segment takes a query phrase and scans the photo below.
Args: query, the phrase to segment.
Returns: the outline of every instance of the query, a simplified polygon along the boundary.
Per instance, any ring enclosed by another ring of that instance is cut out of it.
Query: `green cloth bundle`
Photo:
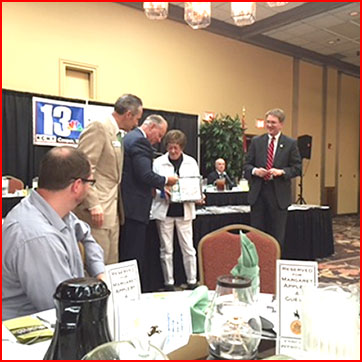
[[[252,284],[252,290],[254,295],[258,295],[260,287],[259,264],[258,266],[259,260],[258,255],[254,243],[240,230],[241,250],[241,255],[238,259],[238,264],[231,270],[231,274],[235,276],[245,277],[251,280]]]
[[[206,286],[202,285],[194,289],[190,295],[188,296],[190,307],[193,333],[204,333],[204,327],[206,315],[206,311],[209,304],[208,289]]]

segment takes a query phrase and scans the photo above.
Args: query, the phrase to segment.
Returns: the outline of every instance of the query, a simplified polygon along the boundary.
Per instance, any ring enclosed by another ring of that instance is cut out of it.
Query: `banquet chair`
[[[22,190],[24,189],[24,185],[23,181],[13,176],[9,176],[7,175],[2,177],[8,179],[8,193],[13,193],[17,190]]]
[[[276,260],[280,259],[281,253],[279,244],[274,237],[251,226],[240,224],[233,224],[218,229],[204,236],[198,245],[198,256],[200,283],[206,285],[211,291],[215,289],[218,276],[226,274],[230,274],[231,270],[238,262],[241,252],[241,244],[239,230],[243,231],[254,244],[258,253],[260,272],[260,292],[275,294],[276,290]]]

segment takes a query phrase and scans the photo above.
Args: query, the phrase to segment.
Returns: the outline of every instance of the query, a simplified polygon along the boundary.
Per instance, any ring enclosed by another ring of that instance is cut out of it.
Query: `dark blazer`
[[[273,168],[281,169],[285,171],[285,175],[275,178],[273,182],[276,197],[280,208],[285,209],[291,204],[291,178],[301,175],[302,164],[301,163],[301,159],[297,145],[297,141],[291,138],[281,134],[279,138],[273,164]],[[251,142],[246,158],[244,166],[245,177],[248,179],[250,190],[248,196],[249,205],[253,205],[256,201],[259,195],[264,179],[251,174],[254,167],[258,168],[261,167],[266,168],[267,151],[268,143],[268,134],[263,135],[254,137]]]
[[[126,135],[123,140],[124,144],[124,159],[121,189],[124,207],[125,217],[131,219],[148,224],[152,198],[152,188],[164,189],[166,178],[153,172],[152,168],[153,160],[153,149],[151,144],[147,138],[145,138],[140,129],[137,128]]]
[[[215,180],[219,178],[219,174],[218,173],[216,170],[213,170],[207,177],[207,184],[212,184],[216,181]],[[225,172],[224,171],[226,182],[229,186],[230,190],[233,186],[235,186],[234,184],[227,173]]]

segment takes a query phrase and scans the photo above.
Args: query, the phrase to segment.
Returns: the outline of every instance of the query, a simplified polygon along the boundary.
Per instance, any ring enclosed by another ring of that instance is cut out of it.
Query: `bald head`
[[[39,188],[55,191],[64,190],[74,179],[81,178],[88,178],[91,173],[91,168],[90,163],[86,155],[81,151],[79,149],[67,146],[55,147],[46,153],[40,164],[39,177],[38,184]]]

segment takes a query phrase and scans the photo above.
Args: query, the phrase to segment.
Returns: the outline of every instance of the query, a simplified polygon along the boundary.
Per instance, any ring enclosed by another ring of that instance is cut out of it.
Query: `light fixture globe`
[[[231,2],[231,15],[234,21],[237,26],[242,26],[249,25],[254,23],[256,19],[256,3],[254,2]]]
[[[145,13],[148,18],[152,20],[162,20],[167,18],[168,14],[168,2],[144,2],[143,5]]]
[[[271,7],[276,7],[283,6],[288,4],[288,2],[267,2],[268,6]]]
[[[211,21],[211,2],[185,2],[184,16],[184,20],[194,29],[200,29],[205,28],[210,25]]]

